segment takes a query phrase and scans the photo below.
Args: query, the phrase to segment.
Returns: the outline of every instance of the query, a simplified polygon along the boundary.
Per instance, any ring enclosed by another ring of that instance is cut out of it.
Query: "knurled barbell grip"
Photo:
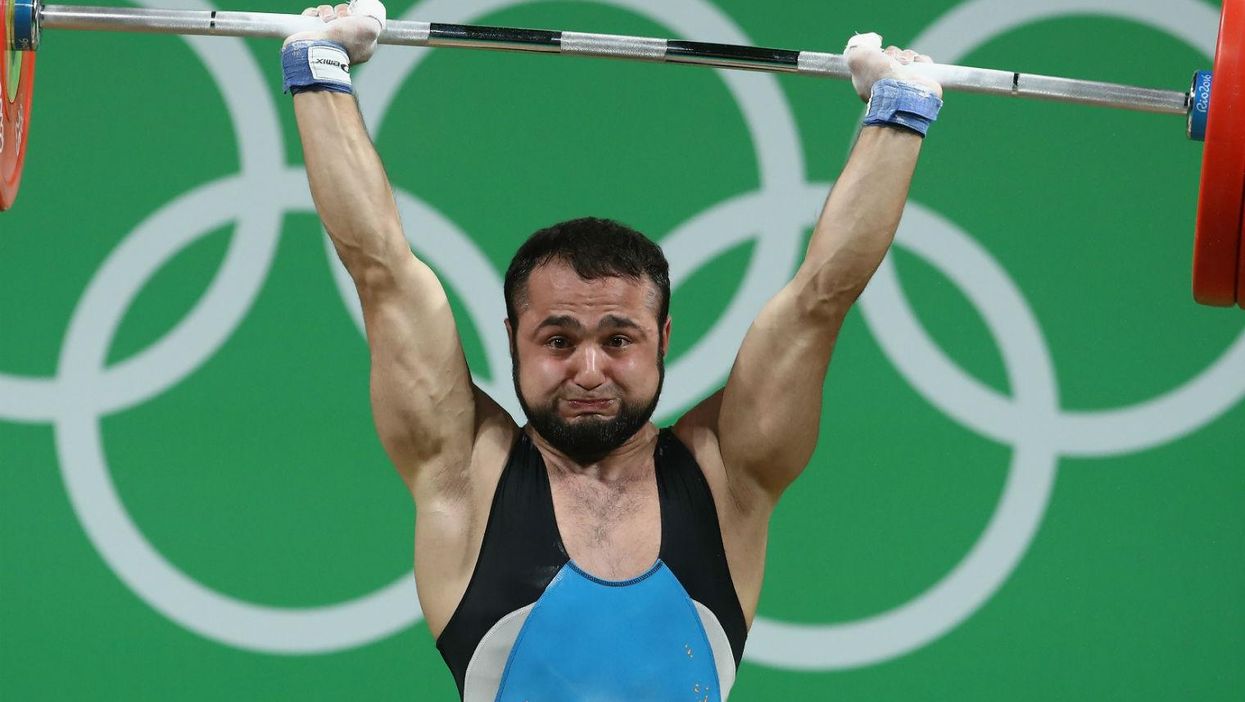
[[[834,54],[614,35],[445,24],[392,20],[378,41],[383,44],[430,47],[452,47],[564,54],[810,75],[840,79],[851,79],[844,56]],[[323,26],[318,18],[276,13],[48,5],[41,7],[39,28],[200,35],[283,38],[293,33]],[[915,68],[940,82],[947,91],[979,93],[1183,116],[1189,114],[1190,93],[1099,82],[939,64],[918,64]]]

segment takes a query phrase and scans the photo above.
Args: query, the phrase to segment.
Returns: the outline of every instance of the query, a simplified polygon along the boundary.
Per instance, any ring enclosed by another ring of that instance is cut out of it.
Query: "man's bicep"
[[[413,490],[419,482],[459,479],[452,475],[420,475],[421,466],[467,464],[476,427],[476,400],[472,383],[446,293],[430,268],[412,256],[370,273],[358,282],[371,358],[371,398],[374,420],[381,441],[393,462]]]
[[[750,479],[775,498],[802,472],[816,446],[820,424],[823,386],[829,359],[842,320],[805,303],[794,284],[788,286],[766,305],[746,334],[723,392],[718,413],[718,433],[724,465],[732,478]]]

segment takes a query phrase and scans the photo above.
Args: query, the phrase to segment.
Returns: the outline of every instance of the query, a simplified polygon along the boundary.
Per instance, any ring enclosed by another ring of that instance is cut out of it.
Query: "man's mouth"
[[[571,410],[578,412],[599,412],[609,407],[614,400],[611,398],[592,398],[590,399],[566,399],[565,401]]]

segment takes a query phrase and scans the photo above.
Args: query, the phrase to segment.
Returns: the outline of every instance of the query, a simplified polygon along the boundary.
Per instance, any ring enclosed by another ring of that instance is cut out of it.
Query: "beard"
[[[657,359],[659,374],[658,388],[647,402],[631,402],[624,398],[619,398],[620,408],[614,417],[586,415],[570,420],[563,418],[557,411],[557,396],[540,406],[534,407],[528,404],[520,387],[518,355],[512,347],[512,375],[516,394],[522,409],[532,427],[554,448],[580,465],[587,465],[597,462],[622,445],[647,423],[655,411],[664,382],[664,358],[659,354]]]

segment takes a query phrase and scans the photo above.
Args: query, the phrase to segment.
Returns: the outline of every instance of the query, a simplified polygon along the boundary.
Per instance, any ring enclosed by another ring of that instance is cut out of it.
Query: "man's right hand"
[[[379,0],[353,0],[350,4],[328,5],[307,8],[300,14],[304,16],[319,17],[325,24],[325,28],[296,33],[287,38],[284,45],[300,40],[328,40],[343,45],[353,65],[364,63],[373,55],[377,45],[377,40],[386,25],[386,9]]]

